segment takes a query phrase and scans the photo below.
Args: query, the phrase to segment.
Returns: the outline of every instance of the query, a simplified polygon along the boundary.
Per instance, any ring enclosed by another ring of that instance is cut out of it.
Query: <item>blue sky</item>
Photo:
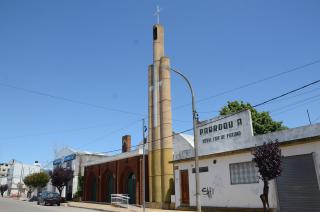
[[[13,158],[30,163],[37,159],[44,164],[53,159],[54,149],[67,146],[77,149],[100,152],[121,148],[121,135],[131,134],[134,146],[141,140],[141,114],[147,114],[147,67],[152,61],[152,26],[157,20],[153,15],[157,3],[163,9],[159,20],[165,26],[165,54],[171,58],[172,67],[179,69],[191,80],[198,100],[307,64],[320,59],[320,24],[319,1],[255,1],[128,1],[99,1],[63,0],[51,1],[35,0],[29,1],[1,0],[0,8],[0,161],[7,161]],[[255,104],[311,82],[320,79],[320,62],[263,82],[196,103],[201,121],[216,116],[219,109],[229,100],[242,100]],[[311,121],[320,122],[320,84],[316,84],[283,100],[262,106],[259,110],[270,111],[275,120],[282,120],[289,128],[308,124],[306,109],[310,109]],[[190,96],[187,86],[178,76],[172,75],[173,123],[176,132],[191,128],[192,122],[190,105],[179,107],[190,103]],[[49,97],[6,86],[7,85],[45,93],[91,104],[91,106]],[[115,109],[131,113],[126,113],[108,109]]]

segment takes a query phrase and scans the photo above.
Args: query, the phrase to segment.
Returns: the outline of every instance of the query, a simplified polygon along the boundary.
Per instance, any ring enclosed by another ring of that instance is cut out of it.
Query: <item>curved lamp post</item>
[[[196,198],[197,212],[201,212],[200,193],[200,187],[199,170],[199,166],[198,147],[198,133],[197,129],[198,115],[195,109],[195,98],[193,89],[190,82],[189,81],[182,73],[172,68],[169,69],[182,77],[187,83],[191,93],[192,99],[192,107],[193,123],[194,143],[195,163],[195,171],[196,191]]]

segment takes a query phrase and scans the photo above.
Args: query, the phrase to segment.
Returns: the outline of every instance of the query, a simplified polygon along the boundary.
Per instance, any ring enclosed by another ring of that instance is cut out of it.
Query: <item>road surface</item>
[[[0,196],[0,212],[97,212],[93,210],[76,208],[61,206],[39,206],[34,202],[29,202],[7,198],[1,198]]]

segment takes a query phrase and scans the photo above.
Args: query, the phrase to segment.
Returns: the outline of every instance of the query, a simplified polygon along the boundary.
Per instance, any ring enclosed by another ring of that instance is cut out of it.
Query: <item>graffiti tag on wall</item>
[[[202,195],[204,195],[208,197],[210,199],[213,197],[214,193],[214,191],[215,189],[209,186],[210,187],[204,187],[201,189],[202,193]]]

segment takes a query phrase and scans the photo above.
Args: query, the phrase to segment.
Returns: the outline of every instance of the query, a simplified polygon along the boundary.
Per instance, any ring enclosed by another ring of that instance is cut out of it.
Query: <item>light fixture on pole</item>
[[[186,76],[185,76],[180,72],[172,68],[169,69],[182,77],[187,83],[191,93],[192,99],[192,109],[193,123],[194,143],[195,164],[195,171],[196,191],[196,200],[197,212],[201,212],[200,192],[200,187],[199,170],[199,166],[198,147],[198,134],[197,127],[198,119],[198,115],[195,108],[195,98],[193,89],[190,82],[187,78]]]

